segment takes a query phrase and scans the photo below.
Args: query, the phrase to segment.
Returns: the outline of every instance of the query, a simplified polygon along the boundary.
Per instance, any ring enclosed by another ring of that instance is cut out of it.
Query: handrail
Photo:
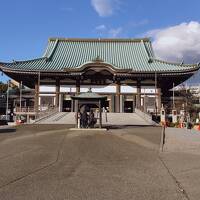
[[[48,109],[43,111],[39,111],[36,116],[36,121],[39,121],[55,113],[59,111],[58,107],[52,107],[48,108]]]
[[[140,110],[136,108],[135,109],[135,113],[145,120],[149,123],[153,125],[154,125],[158,124],[152,120],[152,116],[150,114],[143,112]]]

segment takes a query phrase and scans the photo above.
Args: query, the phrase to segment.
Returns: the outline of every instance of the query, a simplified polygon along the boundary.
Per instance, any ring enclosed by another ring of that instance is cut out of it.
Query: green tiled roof
[[[142,39],[73,39],[51,38],[48,43],[48,46],[42,58],[24,61],[15,61],[12,63],[2,63],[3,67],[5,67],[17,70],[39,71],[63,71],[69,68],[77,68],[85,64],[93,61],[97,58],[101,59],[102,61],[111,65],[117,69],[126,69],[131,70],[137,72],[153,72],[158,71],[162,72],[179,71],[184,71],[198,69],[199,67],[197,64],[191,65],[182,64],[178,63],[171,63],[159,60],[155,58],[151,44],[150,40],[146,38]]]

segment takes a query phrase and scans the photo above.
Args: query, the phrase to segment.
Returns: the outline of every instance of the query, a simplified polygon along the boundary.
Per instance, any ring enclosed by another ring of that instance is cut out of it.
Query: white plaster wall
[[[61,85],[60,90],[60,92],[70,92],[68,93],[72,92],[76,92],[76,86],[74,85],[69,85],[67,86]]]
[[[93,92],[100,93],[116,93],[116,86],[114,85],[103,86],[91,85],[92,86],[85,85],[81,85],[80,88],[80,92],[86,92],[91,88]],[[121,93],[128,93],[132,94],[133,93],[137,93],[137,88],[133,86],[123,85],[121,87]],[[60,92],[76,92],[76,87],[73,85],[69,85],[67,86],[61,85],[60,90]],[[40,86],[40,92],[54,92],[56,91],[56,87],[54,86]],[[147,93],[154,94],[155,92],[155,88],[153,87],[142,87],[141,89],[141,93]],[[42,94],[39,96],[55,96],[52,94]]]
[[[101,93],[116,93],[116,86],[112,85],[104,86],[98,86],[94,85],[90,86],[84,86],[84,85],[80,87],[80,92],[87,92],[89,89],[90,87],[92,90],[92,92]]]
[[[42,92],[55,92],[56,88],[55,90],[56,87],[54,86],[40,86],[39,91]]]
[[[124,93],[128,93],[132,94],[137,92],[137,91],[136,87],[133,86],[123,85],[121,87],[121,93],[123,94]]]

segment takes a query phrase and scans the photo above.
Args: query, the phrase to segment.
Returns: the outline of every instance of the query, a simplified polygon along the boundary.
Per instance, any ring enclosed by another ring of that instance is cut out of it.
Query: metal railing
[[[25,113],[34,112],[34,107],[25,107],[19,108],[21,107],[16,107],[16,112],[24,112]]]
[[[139,116],[145,120],[149,123],[153,125],[156,125],[156,121],[155,123],[152,119],[152,115],[149,114],[141,111],[140,109],[135,108],[135,113]]]
[[[57,113],[59,109],[56,107],[48,107],[48,108],[43,110],[41,109],[37,112],[36,113],[34,107],[25,107],[19,108],[21,107],[16,107],[15,112],[16,114],[21,115],[34,115],[35,117],[35,122],[39,121],[50,116],[55,113]]]
[[[36,114],[36,116],[35,122],[37,122],[46,118],[47,118],[52,115],[58,112],[59,112],[59,108],[57,107],[51,107],[46,110],[40,111]]]

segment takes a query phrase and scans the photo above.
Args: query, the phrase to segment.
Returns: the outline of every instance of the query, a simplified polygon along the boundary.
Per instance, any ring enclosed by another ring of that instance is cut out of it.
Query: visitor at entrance
[[[87,128],[88,126],[88,115],[85,109],[84,109],[83,113],[81,115],[81,128]]]
[[[95,122],[96,124],[96,119],[95,119],[93,110],[91,108],[89,115],[89,119],[88,124],[90,128],[94,128]]]

